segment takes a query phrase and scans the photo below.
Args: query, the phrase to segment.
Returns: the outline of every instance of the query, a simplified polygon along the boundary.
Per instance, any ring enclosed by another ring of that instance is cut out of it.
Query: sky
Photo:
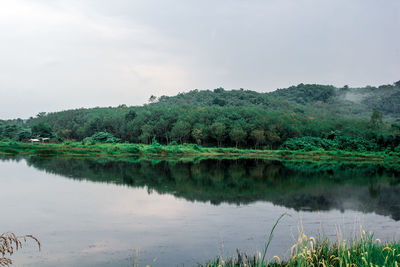
[[[147,102],[150,96],[172,95],[195,89],[212,89],[220,87],[227,89],[242,88],[264,92],[302,83],[313,83],[356,86],[390,84],[400,79],[400,0],[201,0],[112,0],[1,0],[0,8],[0,119],[27,118],[41,112],[50,112],[83,107],[129,105],[141,105]]]

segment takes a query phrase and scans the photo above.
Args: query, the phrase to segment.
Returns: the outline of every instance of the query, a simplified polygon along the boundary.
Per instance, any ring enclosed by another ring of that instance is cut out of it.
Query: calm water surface
[[[194,266],[220,255],[224,257],[234,254],[236,248],[252,253],[262,250],[267,234],[280,214],[287,212],[292,217],[285,217],[278,226],[268,256],[287,256],[301,227],[309,235],[316,235],[322,232],[334,239],[338,228],[347,238],[358,233],[360,226],[375,233],[375,237],[387,240],[400,237],[400,186],[399,167],[362,164],[325,164],[297,163],[256,160],[205,160],[194,163],[155,161],[115,162],[103,159],[23,158],[11,158],[1,157],[0,162],[0,180],[2,211],[0,223],[0,232],[11,231],[20,234],[33,234],[39,238],[43,248],[39,253],[32,242],[14,255],[15,266],[132,266],[136,262],[141,266]]]

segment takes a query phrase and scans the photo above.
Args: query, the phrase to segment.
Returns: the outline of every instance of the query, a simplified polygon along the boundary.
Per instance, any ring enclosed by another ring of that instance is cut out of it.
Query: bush
[[[367,151],[378,151],[378,145],[371,141],[360,137],[356,138],[344,137],[336,137],[332,140],[322,138],[306,136],[307,137],[293,138],[289,139],[281,145],[280,149],[287,150],[313,151],[319,150],[334,151],[342,150],[362,152]]]
[[[364,152],[365,151],[377,151],[379,146],[375,143],[365,139],[365,138],[360,137],[356,138],[342,137],[335,137],[334,141],[337,143],[337,147],[341,150],[354,151]]]
[[[152,142],[152,146],[161,146],[160,142],[159,144],[158,142],[153,136]]]
[[[194,150],[198,151],[202,151],[202,148],[196,144],[194,144],[193,147]]]
[[[94,145],[96,143],[94,139],[90,137],[87,137],[83,139],[81,143],[84,145]]]
[[[115,137],[111,134],[107,132],[98,132],[94,134],[91,137],[94,141],[104,143],[120,143],[121,141],[121,139]]]
[[[138,154],[142,151],[138,148],[140,147],[136,145],[129,145],[126,150],[129,153],[136,154]]]
[[[287,150],[298,150],[305,151],[326,150],[336,150],[337,144],[332,140],[315,137],[305,136],[307,137],[293,138],[289,139],[282,144],[280,148],[280,149]]]
[[[163,150],[162,146],[151,146],[145,151],[149,153],[159,154],[159,153],[163,152]]]

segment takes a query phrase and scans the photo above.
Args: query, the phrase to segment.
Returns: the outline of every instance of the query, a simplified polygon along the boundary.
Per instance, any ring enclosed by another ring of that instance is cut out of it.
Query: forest
[[[50,113],[42,112],[26,120],[20,119],[0,121],[0,141],[26,141],[32,138],[49,138],[56,142],[75,140],[87,144],[120,142],[150,144],[155,141],[161,144],[178,144],[191,143],[209,147],[213,146],[264,149],[281,149],[310,151],[319,150],[379,151],[400,152],[400,81],[390,84],[377,87],[368,86],[360,88],[352,88],[345,86],[340,88],[329,85],[303,84],[264,93],[241,89],[235,90],[226,90],[222,88],[211,90],[194,90],[174,96],[150,96],[148,104],[141,106],[129,106],[122,104],[116,107],[83,108]]]

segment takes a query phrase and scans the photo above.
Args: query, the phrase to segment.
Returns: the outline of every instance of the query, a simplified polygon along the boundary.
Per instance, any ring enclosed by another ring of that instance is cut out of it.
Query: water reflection
[[[300,220],[305,232],[312,237],[322,232],[335,240],[338,224],[348,237],[357,232],[360,224],[384,241],[399,237],[400,222],[374,213],[388,215],[399,221],[399,170],[394,166],[358,164],[320,164],[249,160],[204,160],[196,162],[143,161],[131,159],[112,161],[105,159],[90,159],[17,157],[11,158],[1,157],[0,162],[0,199],[4,216],[0,222],[1,231],[13,231],[19,233],[32,233],[39,237],[43,246],[41,252],[27,246],[20,253],[14,254],[17,266],[131,266],[134,258],[138,258],[139,266],[195,266],[197,262],[204,263],[219,255],[230,256],[238,249],[252,253],[262,250],[266,239],[266,235],[278,216],[287,211],[293,216],[284,219],[277,228],[268,256],[287,256],[297,234]],[[141,251],[136,257],[136,248]]]
[[[381,215],[391,216],[395,220],[400,220],[400,167],[381,164],[344,164],[284,162],[261,160],[203,160],[196,162],[189,162],[147,161],[143,160],[125,161],[113,161],[105,159],[47,158],[30,157],[26,159],[29,165],[41,170],[73,179],[93,181],[97,182],[121,184],[133,187],[145,187],[150,191],[155,191],[161,194],[170,194],[191,201],[211,202],[216,205],[223,203],[246,204],[258,201],[266,201],[297,210],[304,210],[315,211],[337,209],[342,210],[354,210],[364,212],[374,212]]]

